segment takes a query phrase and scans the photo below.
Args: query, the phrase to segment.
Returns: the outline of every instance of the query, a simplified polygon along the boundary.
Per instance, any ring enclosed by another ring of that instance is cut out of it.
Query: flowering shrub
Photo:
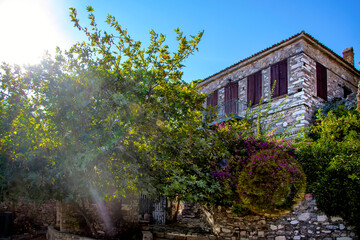
[[[305,178],[300,165],[296,161],[294,157],[278,148],[259,150],[249,158],[246,165],[239,174],[238,181],[238,185],[237,189],[240,197],[245,206],[255,212],[272,211],[283,204],[289,199],[292,199],[304,190],[305,182]]]
[[[236,206],[236,209],[249,209],[256,212],[272,212],[274,209],[291,202],[293,198],[298,196],[304,190],[305,182],[305,176],[300,165],[295,161],[295,149],[290,146],[284,141],[276,142],[276,141],[256,139],[251,137],[243,138],[236,136],[230,141],[226,141],[229,158],[223,158],[219,160],[218,164],[213,164],[213,169],[210,175],[222,184],[223,190],[223,197],[216,203],[222,205],[231,203],[232,206]],[[224,127],[219,129],[220,133],[224,134]],[[230,131],[229,125],[224,126]]]

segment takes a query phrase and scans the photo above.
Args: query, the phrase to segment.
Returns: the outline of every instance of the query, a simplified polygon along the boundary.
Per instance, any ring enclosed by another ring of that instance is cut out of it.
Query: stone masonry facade
[[[230,209],[222,207],[202,207],[203,212],[202,216],[204,221],[208,223],[213,233],[217,235],[217,239],[226,240],[249,240],[253,239],[266,240],[275,240],[302,239],[313,240],[317,239],[328,240],[354,240],[358,238],[353,231],[352,227],[346,225],[342,219],[338,217],[328,217],[317,209],[316,204],[316,200],[308,199],[301,202],[299,206],[295,207],[293,211],[278,217],[269,217],[257,215],[250,215],[242,217],[236,216],[232,213]]]
[[[237,110],[233,115],[244,116],[248,104],[247,99],[247,85],[248,77],[257,72],[261,71],[261,95],[264,108],[269,101],[271,89],[271,67],[278,62],[285,60],[287,65],[287,93],[272,99],[272,105],[268,121],[270,120],[271,114],[278,110],[283,114],[282,118],[277,124],[277,131],[281,131],[289,126],[293,125],[293,130],[296,131],[303,127],[309,126],[311,119],[317,108],[326,102],[334,99],[346,97],[347,94],[357,91],[357,87],[360,79],[360,72],[353,66],[353,48],[348,48],[344,54],[345,59],[339,56],[304,31],[294,36],[237,63],[203,80],[199,85],[199,90],[207,94],[218,91],[216,102],[219,119],[224,118],[226,101],[225,90],[227,85],[233,83],[238,82]],[[317,91],[317,62],[326,68],[327,100],[319,97]],[[278,107],[282,101],[285,101],[279,110]],[[260,105],[254,104],[252,110]],[[347,58],[348,54],[350,50],[350,59]]]

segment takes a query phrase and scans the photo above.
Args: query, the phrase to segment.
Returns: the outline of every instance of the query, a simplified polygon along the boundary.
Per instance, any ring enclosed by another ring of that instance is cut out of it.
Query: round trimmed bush
[[[290,155],[280,149],[275,148],[273,149],[266,149],[255,152],[248,160],[246,165],[239,174],[237,191],[238,191],[240,198],[244,205],[253,212],[262,213],[273,213],[283,206],[291,204],[293,200],[301,195],[305,189],[306,181],[301,165]]]

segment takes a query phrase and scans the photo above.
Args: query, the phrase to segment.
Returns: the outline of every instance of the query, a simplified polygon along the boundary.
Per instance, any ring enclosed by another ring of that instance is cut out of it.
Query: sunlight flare
[[[67,45],[68,41],[63,33],[59,24],[57,23],[54,10],[53,1],[41,0],[35,0],[31,1],[25,0],[2,0],[0,3],[0,29],[1,33],[0,44],[0,62],[4,61],[9,63],[24,64],[32,64],[38,62],[47,50],[52,54],[55,50],[56,46],[62,46]]]

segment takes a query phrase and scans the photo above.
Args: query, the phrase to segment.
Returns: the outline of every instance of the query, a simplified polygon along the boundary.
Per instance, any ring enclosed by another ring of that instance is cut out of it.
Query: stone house
[[[280,103],[285,100],[280,110],[284,114],[277,124],[277,131],[281,131],[294,123],[294,131],[310,124],[313,115],[317,108],[327,101],[339,98],[343,98],[356,91],[360,78],[360,71],[354,67],[354,56],[353,47],[343,50],[343,57],[341,57],[307,33],[303,31],[295,35],[236,63],[205,79],[199,83],[199,90],[209,95],[206,105],[217,106],[219,120],[232,114],[236,117],[243,117],[247,107],[250,103],[252,108],[258,107],[261,98],[265,106],[269,99],[272,86],[274,86],[271,113],[275,112]]]

